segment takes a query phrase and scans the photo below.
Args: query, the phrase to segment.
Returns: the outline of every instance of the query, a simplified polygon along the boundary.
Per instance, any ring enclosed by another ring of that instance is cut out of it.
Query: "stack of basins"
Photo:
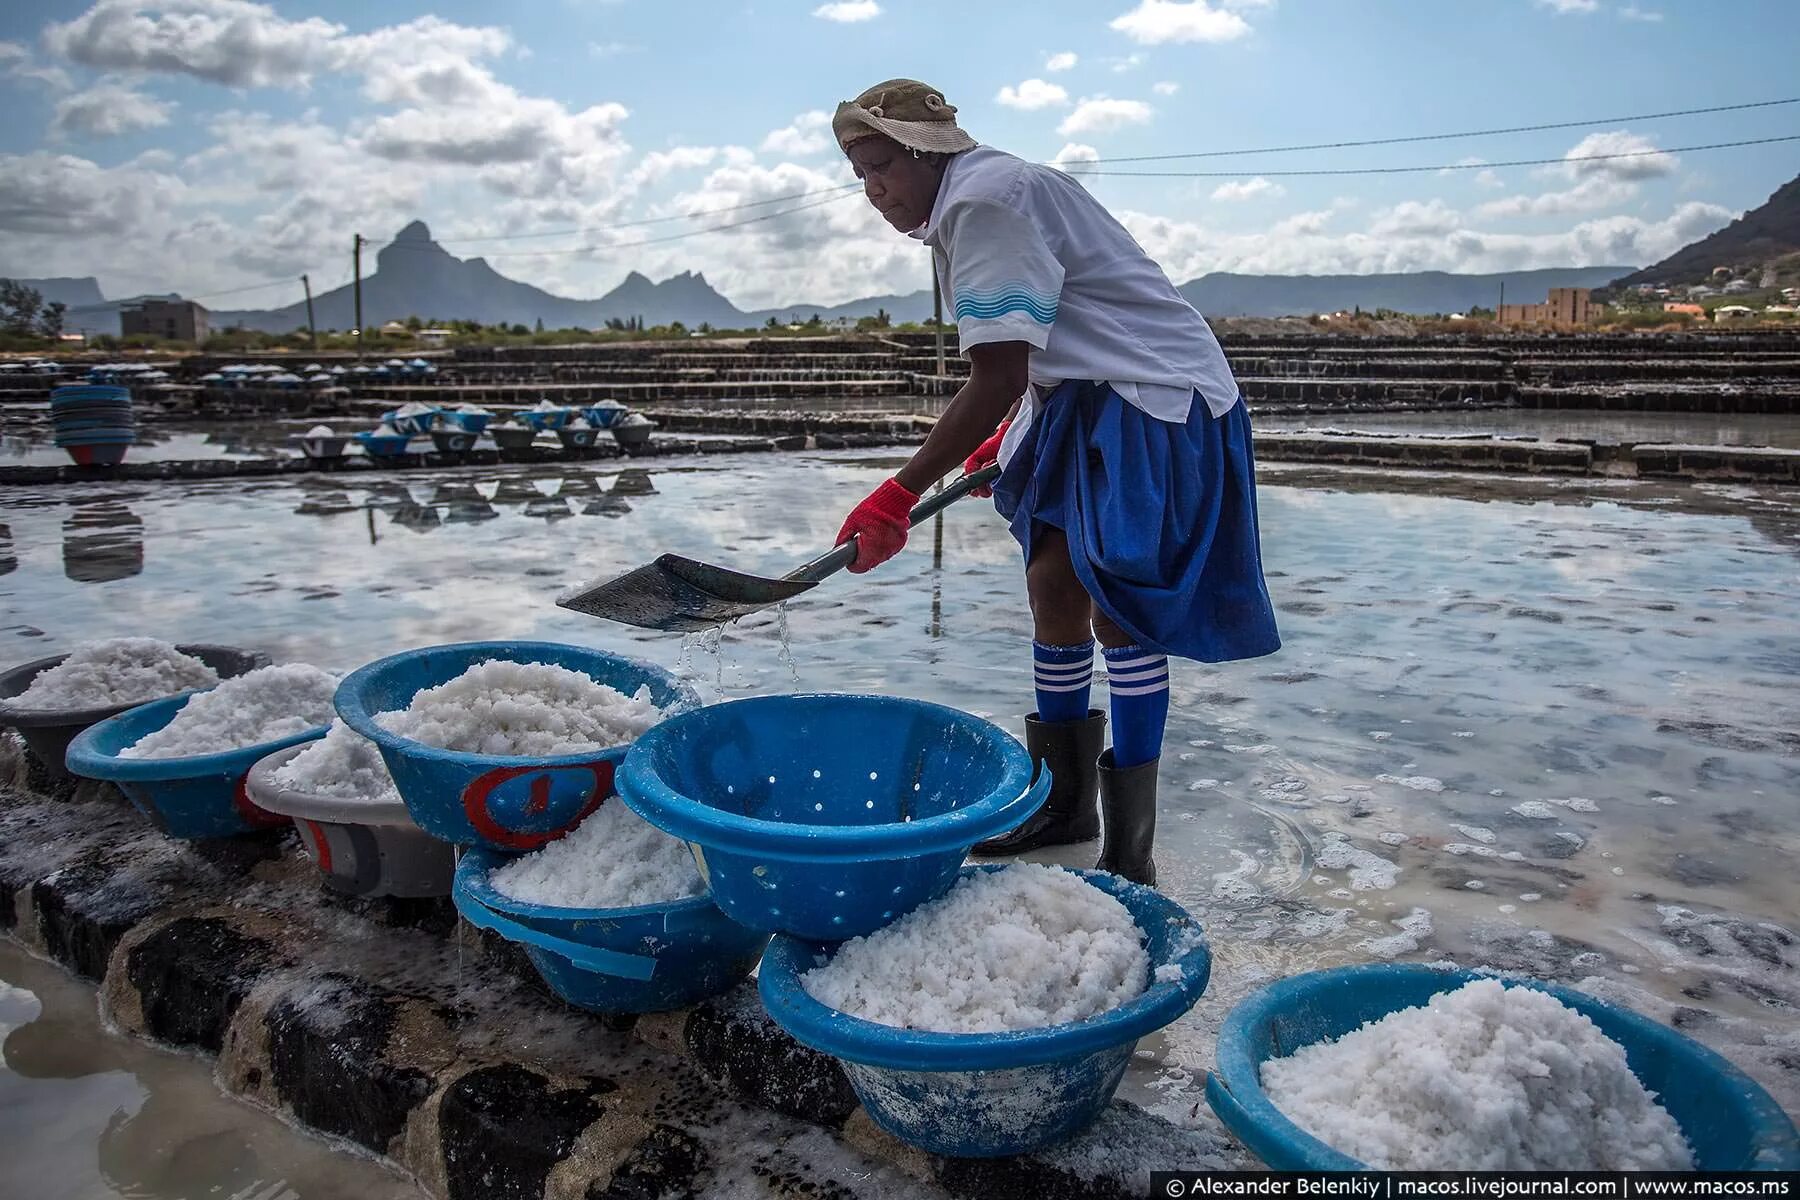
[[[55,444],[67,450],[77,465],[116,465],[122,461],[128,448],[135,440],[135,421],[132,413],[130,392],[126,387],[103,385],[76,385],[57,388],[52,392],[51,409]]]

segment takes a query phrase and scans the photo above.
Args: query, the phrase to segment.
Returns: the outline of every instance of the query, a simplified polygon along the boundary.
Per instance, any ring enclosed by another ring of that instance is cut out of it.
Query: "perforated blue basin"
[[[1307,1045],[1336,1038],[1401,1009],[1425,1005],[1434,996],[1488,976],[1472,971],[1437,969],[1417,964],[1369,964],[1306,973],[1268,985],[1241,1001],[1226,1019],[1217,1042],[1217,1069],[1207,1078],[1207,1099],[1220,1119],[1271,1168],[1281,1170],[1367,1171],[1367,1165],[1308,1134],[1276,1108],[1260,1085],[1261,1064]],[[1629,1068],[1674,1118],[1691,1145],[1700,1170],[1800,1170],[1800,1135],[1770,1094],[1723,1058],[1669,1027],[1577,991],[1536,982],[1500,979],[1506,987],[1525,986],[1544,991],[1588,1017],[1607,1036],[1624,1046]],[[1465,1164],[1443,1163],[1441,1169],[1456,1170]]]
[[[618,791],[632,810],[666,832],[690,842],[718,905],[734,920],[753,928],[836,942],[870,932],[950,888],[967,851],[977,842],[1017,826],[1042,804],[1050,783],[1047,771],[1033,783],[1030,757],[1017,741],[992,723],[945,706],[904,698],[820,694],[758,697],[710,706],[666,721],[639,739],[618,773]]]
[[[585,674],[630,696],[646,685],[654,702],[666,712],[680,712],[698,702],[692,690],[655,665],[584,647],[541,642],[495,641],[453,644],[402,652],[362,667],[345,678],[334,695],[337,713],[358,733],[377,744],[411,817],[426,833],[459,845],[481,845],[512,852],[534,849],[570,830],[612,792],[615,768],[628,749],[627,744],[549,758],[483,755],[438,749],[392,734],[373,721],[377,713],[407,708],[418,691],[448,682],[477,664],[492,659],[556,665]]]
[[[477,847],[462,855],[452,896],[459,911],[469,922],[520,944],[549,987],[564,1001],[592,1011],[629,1014],[683,1008],[726,990],[751,974],[769,941],[769,935],[730,922],[708,896],[621,909],[582,909],[530,904],[504,895],[490,886],[489,875],[510,857]]]
[[[247,775],[256,762],[270,753],[324,736],[328,728],[322,725],[298,734],[220,753],[173,758],[121,758],[119,752],[167,725],[195,692],[146,703],[91,726],[73,738],[66,753],[66,766],[72,774],[114,783],[161,831],[177,838],[192,839],[227,836],[290,823],[289,818],[262,810],[247,794]]]
[[[847,1015],[816,1001],[801,985],[800,975],[828,962],[836,947],[785,936],[774,939],[759,971],[759,992],[769,1015],[799,1042],[840,1059],[865,1109],[876,1123],[906,1143],[950,1157],[992,1157],[1026,1153],[1064,1140],[1092,1122],[1112,1099],[1138,1039],[1177,1020],[1198,1002],[1210,977],[1211,956],[1198,922],[1179,905],[1151,889],[1100,871],[1077,871],[1082,878],[1119,899],[1139,925],[1150,961],[1150,987],[1138,998],[1085,1021],[1002,1033],[954,1034],[902,1029]],[[1002,870],[1000,863],[965,868],[963,873]],[[1171,966],[1170,978],[1157,979],[1157,968]]]

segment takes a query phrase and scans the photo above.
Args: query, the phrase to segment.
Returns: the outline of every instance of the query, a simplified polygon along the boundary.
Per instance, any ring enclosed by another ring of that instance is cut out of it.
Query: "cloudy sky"
[[[655,277],[697,269],[740,306],[833,302],[929,285],[926,256],[855,198],[825,191],[852,180],[828,138],[829,108],[880,78],[915,75],[943,89],[981,141],[1077,171],[1179,282],[1209,271],[1324,273],[1648,263],[1726,222],[1800,171],[1800,142],[1546,166],[1488,165],[1682,147],[1800,133],[1800,104],[1649,122],[1622,117],[1799,95],[1800,4],[1790,0],[960,0],[533,0],[512,7],[457,0],[279,0],[99,0],[94,4],[4,0],[0,27],[0,275],[96,275],[108,296],[176,289],[219,308],[270,307],[298,300],[301,271],[322,291],[349,278],[352,233],[383,243],[411,219],[424,219],[449,251],[568,296],[598,296],[634,269]],[[1226,151],[1598,119],[1561,131],[1299,153],[1220,155]],[[1212,172],[1187,179],[1086,173],[1084,160],[1206,153],[1211,157],[1114,164],[1104,170]],[[1290,176],[1281,171],[1453,165],[1456,169],[1382,175]]]

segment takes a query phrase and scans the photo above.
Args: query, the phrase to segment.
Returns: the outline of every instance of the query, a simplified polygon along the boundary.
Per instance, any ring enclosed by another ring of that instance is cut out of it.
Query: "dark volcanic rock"
[[[431,1075],[410,1066],[389,1064],[386,1054],[396,1019],[395,1009],[373,984],[335,975],[319,981],[318,987],[326,990],[324,1004],[289,997],[276,1005],[265,1018],[274,1086],[282,1101],[307,1125],[342,1136],[383,1155],[404,1128],[408,1114],[428,1097],[434,1086]]]
[[[477,1068],[450,1085],[441,1102],[439,1124],[449,1200],[540,1200],[549,1171],[569,1153],[581,1133],[605,1111],[597,1098],[615,1089],[609,1081],[590,1078],[583,1087],[558,1089],[545,1077],[514,1063]]]
[[[834,1059],[801,1045],[769,1018],[757,1000],[754,983],[744,983],[724,995],[695,1006],[689,1014],[683,1032],[689,1057],[713,1082],[762,1107],[812,1123],[838,1128],[859,1103],[840,1065]]]
[[[143,890],[126,897],[109,897],[105,902],[83,903],[103,890],[111,872],[100,864],[87,864],[68,868],[32,885],[32,902],[37,914],[45,948],[51,957],[85,979],[97,981],[103,977],[112,951],[130,928],[159,909],[167,900],[158,890]]]
[[[280,959],[279,951],[270,943],[244,933],[221,918],[186,917],[169,922],[130,950],[125,963],[128,980],[139,996],[146,1033],[176,1046],[195,1046],[216,1054],[222,1047],[227,1026],[256,981]]]
[[[706,1168],[709,1156],[698,1140],[683,1130],[667,1124],[660,1124],[632,1150],[613,1172],[608,1186],[589,1185],[585,1200],[697,1200],[703,1194],[696,1189],[696,1177]]]

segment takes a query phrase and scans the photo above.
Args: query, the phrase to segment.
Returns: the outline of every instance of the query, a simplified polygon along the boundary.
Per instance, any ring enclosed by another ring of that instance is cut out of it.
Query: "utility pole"
[[[356,351],[359,359],[363,356],[364,340],[362,295],[361,288],[360,258],[361,248],[365,240],[359,233],[353,236],[353,258],[354,296],[356,331]]]
[[[945,373],[945,348],[942,318],[942,296],[935,263],[935,253],[932,255],[932,282],[933,316],[936,344],[936,374],[941,378]]]
[[[312,351],[316,353],[318,349],[318,344],[313,302],[308,274],[303,274],[301,278],[305,292],[309,332]]]

